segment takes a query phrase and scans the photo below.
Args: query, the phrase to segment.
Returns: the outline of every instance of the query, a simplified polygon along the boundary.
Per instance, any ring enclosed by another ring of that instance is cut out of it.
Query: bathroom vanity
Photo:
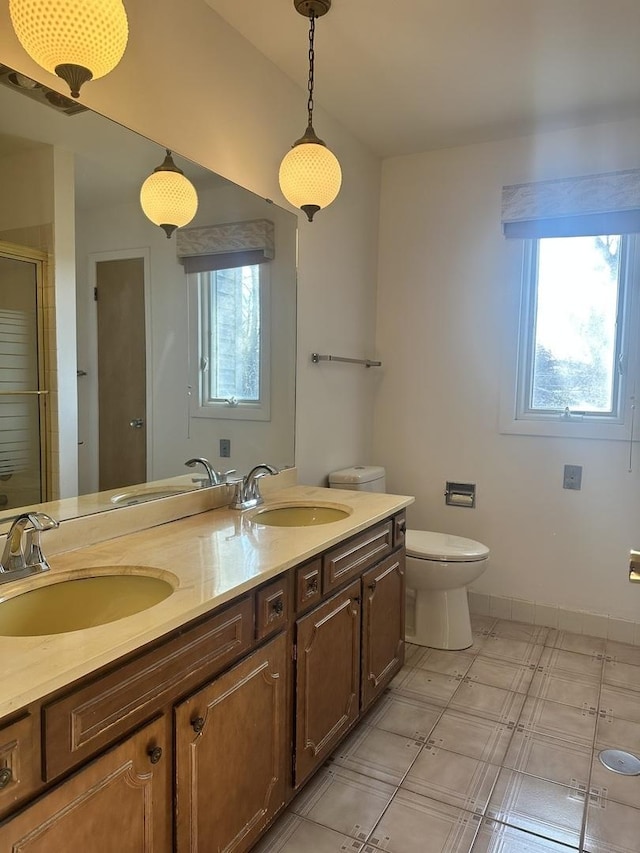
[[[318,526],[270,527],[251,520],[253,514],[219,508],[53,557],[49,581],[76,571],[94,572],[107,565],[132,572],[143,565],[174,581],[175,593],[146,611],[103,625],[71,633],[34,637],[0,637],[2,684],[0,713],[0,851],[117,851],[247,851],[376,699],[402,665],[404,654],[404,510],[412,498],[295,487],[271,495],[267,505],[322,502],[349,509],[347,518]]]

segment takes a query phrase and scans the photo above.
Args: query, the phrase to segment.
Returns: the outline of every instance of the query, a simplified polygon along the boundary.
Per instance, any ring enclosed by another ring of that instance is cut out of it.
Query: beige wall
[[[41,146],[37,148],[0,157],[0,180],[2,188],[2,196],[0,200],[0,230],[3,234],[3,239],[10,240],[11,234],[5,236],[7,232],[50,225],[53,219],[54,184],[52,162],[52,152],[50,146]],[[47,249],[52,247],[39,245],[31,247]]]
[[[504,240],[500,226],[501,187],[505,184],[640,166],[640,120],[390,159],[383,166],[377,341],[385,369],[375,409],[374,463],[386,465],[389,490],[417,495],[409,516],[411,525],[464,535],[485,542],[492,550],[491,566],[474,587],[481,592],[633,619],[640,613],[640,590],[627,581],[629,547],[640,547],[640,444],[634,444],[634,471],[628,474],[629,445],[621,442],[531,437],[499,434],[498,423],[504,332],[518,320],[519,250]],[[447,479],[477,482],[478,500],[475,510],[445,507],[443,491]],[[583,465],[582,491],[562,490],[563,464]]]
[[[91,107],[264,196],[284,205],[277,183],[278,164],[292,141],[300,136],[306,120],[305,80],[295,85],[200,0],[140,0],[128,4],[131,40],[122,63],[110,76],[88,85],[82,99]],[[300,218],[297,419],[297,461],[303,482],[318,483],[330,469],[353,463],[369,456],[374,379],[368,371],[331,365],[311,366],[310,353],[315,350],[371,358],[374,338],[376,257],[379,191],[379,160],[317,107],[315,126],[340,159],[345,177],[342,192],[332,207],[310,224]],[[32,63],[19,46],[10,25],[6,4],[0,11],[4,63],[64,92],[64,87]]]

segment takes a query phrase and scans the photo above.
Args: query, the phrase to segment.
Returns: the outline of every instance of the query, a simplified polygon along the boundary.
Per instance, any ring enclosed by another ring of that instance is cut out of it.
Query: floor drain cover
[[[621,750],[611,749],[600,751],[599,756],[600,762],[608,769],[612,771],[623,775],[632,776],[640,775],[640,759],[632,754]]]

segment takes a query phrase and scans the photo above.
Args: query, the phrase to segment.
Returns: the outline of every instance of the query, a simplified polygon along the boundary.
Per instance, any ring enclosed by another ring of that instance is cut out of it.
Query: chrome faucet
[[[278,469],[265,463],[262,463],[255,466],[246,476],[236,483],[236,487],[234,497],[230,507],[232,509],[248,509],[262,504],[264,501],[259,489],[259,479],[268,475],[276,475],[280,473]]]
[[[58,528],[60,523],[44,512],[30,512],[18,515],[13,522],[7,535],[7,539],[0,564],[0,584],[49,570],[49,566],[42,549],[40,538],[43,531]]]
[[[194,480],[194,482],[198,482],[204,487],[226,484],[228,476],[235,473],[235,468],[225,472],[220,472],[216,471],[208,460],[203,457],[196,457],[186,461],[185,465],[189,467],[195,467],[196,464],[201,464],[205,469],[208,478],[204,480]]]

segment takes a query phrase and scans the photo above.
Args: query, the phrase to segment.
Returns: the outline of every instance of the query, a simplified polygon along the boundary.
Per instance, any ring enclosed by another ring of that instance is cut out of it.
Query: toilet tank
[[[384,493],[386,490],[385,471],[384,467],[376,466],[354,466],[329,473],[329,486],[333,488]]]

